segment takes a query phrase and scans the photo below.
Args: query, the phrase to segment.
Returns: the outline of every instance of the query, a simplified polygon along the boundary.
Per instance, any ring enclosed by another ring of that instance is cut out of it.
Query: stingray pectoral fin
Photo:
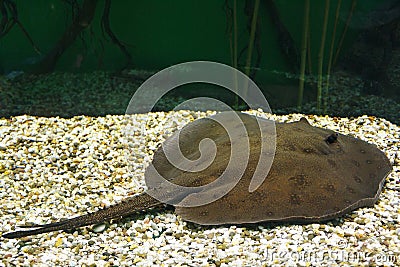
[[[1,236],[5,238],[17,238],[54,231],[75,229],[81,227],[101,223],[105,221],[130,215],[138,211],[159,205],[159,201],[146,194],[132,197],[122,202],[104,209],[102,209],[96,212],[85,214],[84,215],[61,221],[42,225],[22,226],[22,228],[36,228],[29,230],[24,230],[7,233]]]

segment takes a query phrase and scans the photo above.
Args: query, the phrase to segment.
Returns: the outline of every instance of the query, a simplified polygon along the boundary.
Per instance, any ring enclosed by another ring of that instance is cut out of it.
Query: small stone
[[[109,225],[106,223],[102,223],[100,224],[94,225],[92,229],[94,231],[92,232],[99,233],[100,233],[104,231],[108,228]]]
[[[56,247],[60,247],[63,243],[63,242],[62,238],[57,238],[57,239],[54,245]]]
[[[136,227],[135,230],[140,233],[144,233],[148,230],[147,229],[140,227]]]
[[[225,250],[227,247],[227,245],[225,244],[218,244],[217,247],[217,249]]]
[[[173,236],[178,239],[186,235],[183,233],[175,233]]]

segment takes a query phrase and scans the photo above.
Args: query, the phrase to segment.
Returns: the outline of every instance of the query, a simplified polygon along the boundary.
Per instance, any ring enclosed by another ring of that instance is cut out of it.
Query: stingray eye
[[[330,135],[324,140],[329,144],[331,144],[336,142],[338,137],[338,134],[336,133],[334,133]]]

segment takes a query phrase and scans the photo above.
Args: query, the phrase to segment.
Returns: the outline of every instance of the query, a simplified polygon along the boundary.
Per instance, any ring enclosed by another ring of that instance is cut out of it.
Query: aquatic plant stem
[[[225,0],[224,6],[226,14],[227,26],[226,32],[229,38],[229,44],[231,60],[231,66],[237,70],[237,0],[233,0],[233,7],[229,6],[230,0]],[[234,93],[235,93],[234,100],[232,106],[234,110],[238,110],[239,102],[239,98],[237,93],[238,89],[237,76],[235,71],[232,78],[233,79]]]
[[[308,71],[308,75],[312,76],[312,66],[311,49],[311,44],[310,31],[308,31],[307,42],[307,55]]]
[[[307,51],[308,32],[309,30],[309,16],[310,4],[310,0],[306,0],[305,3],[304,11],[303,32],[301,50],[300,74],[299,83],[298,101],[297,104],[298,109],[300,110],[302,106],[304,88],[306,59]]]
[[[248,77],[250,73],[252,54],[252,52],[254,44],[255,35],[257,24],[257,19],[259,6],[260,0],[255,0],[253,12],[251,27],[247,56],[245,68],[245,73]],[[244,93],[244,97],[246,97],[248,89],[248,84],[245,84]]]
[[[327,106],[329,90],[329,86],[330,76],[332,64],[333,57],[333,53],[335,41],[337,27],[339,16],[340,9],[341,5],[341,0],[338,0],[335,17],[334,27],[331,39],[330,52],[327,70],[327,75],[326,84],[324,92],[323,103],[323,113],[325,114],[327,110]]]
[[[324,17],[322,34],[321,38],[320,49],[318,55],[318,73],[317,94],[317,109],[320,113],[321,109],[322,87],[322,82],[323,76],[322,78],[323,66],[323,61],[325,44],[327,27],[329,14],[330,0],[326,0],[325,2],[325,6]]]
[[[233,32],[234,30],[233,39],[233,67],[238,70],[238,58],[237,60],[238,54],[238,41],[237,36],[238,32],[237,23],[237,0],[234,0],[233,7]],[[238,91],[237,74],[237,73],[238,72],[234,72],[234,86],[235,92],[239,92]],[[235,98],[235,109],[238,110],[239,106],[239,97],[237,93],[236,93]]]
[[[342,45],[343,45],[344,39],[348,29],[350,22],[356,6],[357,2],[357,0],[353,0],[352,3],[349,13],[349,14],[346,20],[345,26],[343,31],[339,42],[337,48],[334,59],[333,64],[335,66],[338,59]]]
[[[119,48],[125,56],[127,60],[127,62],[125,68],[126,68],[132,65],[133,60],[127,48],[117,37],[113,32],[111,29],[109,21],[111,5],[111,0],[105,0],[104,8],[102,17],[101,18],[101,25],[102,31],[107,33],[113,43],[119,47]]]

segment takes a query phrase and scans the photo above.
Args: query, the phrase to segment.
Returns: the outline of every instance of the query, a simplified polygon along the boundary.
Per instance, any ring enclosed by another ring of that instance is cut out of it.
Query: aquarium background
[[[102,116],[109,114],[124,114],[130,98],[143,81],[158,71],[179,63],[202,60],[219,62],[237,68],[253,79],[262,90],[274,112],[281,114],[296,112],[308,114],[325,114],[331,116],[352,117],[366,114],[385,118],[399,125],[400,104],[399,91],[400,71],[399,67],[400,57],[399,43],[400,39],[400,1],[312,0],[297,1],[293,0],[210,0],[194,1],[176,0],[172,1],[154,0],[141,1],[55,0],[7,0],[0,3],[0,116],[7,117],[22,114],[69,117],[77,115]],[[199,84],[181,86],[162,98],[153,111],[168,111],[187,99],[199,96],[215,97],[240,111],[248,108],[238,97],[224,89],[208,84]],[[201,106],[192,108],[202,110]]]

